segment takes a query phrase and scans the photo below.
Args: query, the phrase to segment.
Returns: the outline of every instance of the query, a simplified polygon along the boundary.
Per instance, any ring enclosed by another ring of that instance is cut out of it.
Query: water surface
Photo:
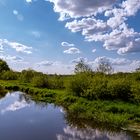
[[[115,132],[111,132],[106,130],[102,130],[97,128],[93,128],[89,127],[86,123],[82,122],[82,125],[79,125],[80,120],[77,121],[68,119],[69,117],[63,109],[52,104],[40,103],[31,100],[29,96],[20,92],[15,92],[13,93],[7,93],[4,98],[3,96],[0,100],[0,140],[139,140],[140,138],[136,134],[127,132],[125,131]]]

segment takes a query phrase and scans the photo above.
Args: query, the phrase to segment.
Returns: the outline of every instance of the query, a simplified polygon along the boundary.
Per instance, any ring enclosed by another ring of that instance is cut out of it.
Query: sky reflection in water
[[[72,124],[67,121],[69,120],[65,120],[66,111],[62,111],[62,108],[54,106],[55,105],[42,103],[37,103],[33,101],[29,97],[22,93],[18,92],[11,93],[13,94],[7,93],[4,97],[0,99],[0,140],[9,140],[13,139],[18,140],[68,140],[138,140],[138,137],[128,134],[127,132],[111,133],[107,131],[102,131],[98,129],[94,129],[85,125],[87,127],[83,128],[79,128],[77,124]]]

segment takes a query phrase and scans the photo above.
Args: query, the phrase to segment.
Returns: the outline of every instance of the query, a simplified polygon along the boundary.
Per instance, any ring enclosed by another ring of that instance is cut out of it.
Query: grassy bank
[[[95,100],[90,100],[86,98],[82,97],[75,96],[69,92],[65,89],[55,89],[39,88],[35,87],[30,83],[23,83],[17,80],[0,80],[0,85],[4,88],[11,91],[22,91],[28,94],[32,97],[33,100],[47,102],[52,103],[63,106],[66,110],[68,114],[71,114],[71,117],[78,119],[90,120],[95,122],[98,124],[106,125],[109,127],[118,128],[127,126],[129,124],[135,123],[139,123],[140,121],[140,107],[138,103],[137,104],[119,100],[113,100],[115,101],[107,100],[103,100],[99,99]]]

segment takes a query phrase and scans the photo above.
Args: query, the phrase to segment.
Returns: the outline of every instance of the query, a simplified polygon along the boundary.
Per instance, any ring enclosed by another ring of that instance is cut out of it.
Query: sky
[[[140,66],[140,0],[102,0],[104,1],[96,0],[0,0],[0,58],[5,60],[9,64],[10,68],[16,71],[21,71],[29,68],[46,73],[53,74],[55,73],[60,74],[70,74],[74,72],[74,68],[77,63],[82,60],[95,70],[97,67],[100,60],[108,61],[112,66],[115,72],[121,71],[124,72],[129,71],[129,72],[133,71]]]

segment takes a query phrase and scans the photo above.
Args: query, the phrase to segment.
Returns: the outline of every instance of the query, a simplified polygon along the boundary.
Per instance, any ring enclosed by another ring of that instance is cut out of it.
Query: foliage
[[[88,88],[90,84],[90,78],[88,74],[89,73],[79,73],[74,76],[73,77],[69,83],[67,89],[68,87],[68,91],[70,91],[73,95],[78,96],[84,96],[84,94]]]
[[[136,71],[139,72],[140,72],[140,65],[137,69],[136,67]]]
[[[106,59],[102,58],[103,59],[100,59],[98,63],[99,63],[98,66],[97,71],[100,72],[108,74],[111,74],[113,71],[113,69],[110,62]]]
[[[109,94],[111,98],[111,99],[115,100],[113,99],[120,99],[124,101],[130,101],[131,99],[132,98],[133,98],[131,90],[131,83],[127,81],[125,80],[127,79],[119,79],[115,80],[111,80],[108,84],[108,88],[107,86]]]
[[[47,88],[54,89],[63,89],[64,87],[64,81],[62,76],[58,75],[55,74],[55,75],[48,78],[49,82],[48,80],[49,84],[49,87]]]
[[[27,69],[29,70],[23,70],[21,73],[20,78],[19,76],[20,81],[25,82],[31,82],[33,77],[36,75],[41,74],[31,69]]]
[[[67,85],[68,92],[73,93],[71,94],[79,97],[83,97],[86,98],[90,100],[98,100],[96,99],[105,100],[120,100],[130,102],[140,102],[140,82],[137,83],[137,79],[135,78],[134,79],[134,74],[120,74],[107,75],[99,73],[93,74],[83,73],[79,73],[75,75],[74,75],[72,79],[69,82],[68,87]],[[135,72],[135,77],[139,77],[138,76],[138,72],[137,75]]]
[[[75,73],[88,72],[92,72],[92,70],[88,64],[84,64],[86,63],[82,60],[79,60],[81,61],[77,63],[75,67]]]
[[[107,83],[109,82],[103,77],[94,77],[91,82],[90,85],[90,87],[85,94],[86,96],[85,97],[91,100],[94,99],[100,99],[105,100],[103,99],[108,99],[109,94],[108,96]]]
[[[49,83],[48,85],[48,80],[47,76],[39,75],[41,76],[34,76],[32,79],[31,83],[36,87],[41,87],[39,88],[48,87]]]
[[[1,59],[0,60],[0,74],[2,71],[6,71],[10,70],[10,69],[7,63],[5,63],[7,62]]]
[[[11,70],[10,71],[6,71],[2,72],[1,77],[0,78],[4,80],[17,80],[18,78],[18,73]]]

